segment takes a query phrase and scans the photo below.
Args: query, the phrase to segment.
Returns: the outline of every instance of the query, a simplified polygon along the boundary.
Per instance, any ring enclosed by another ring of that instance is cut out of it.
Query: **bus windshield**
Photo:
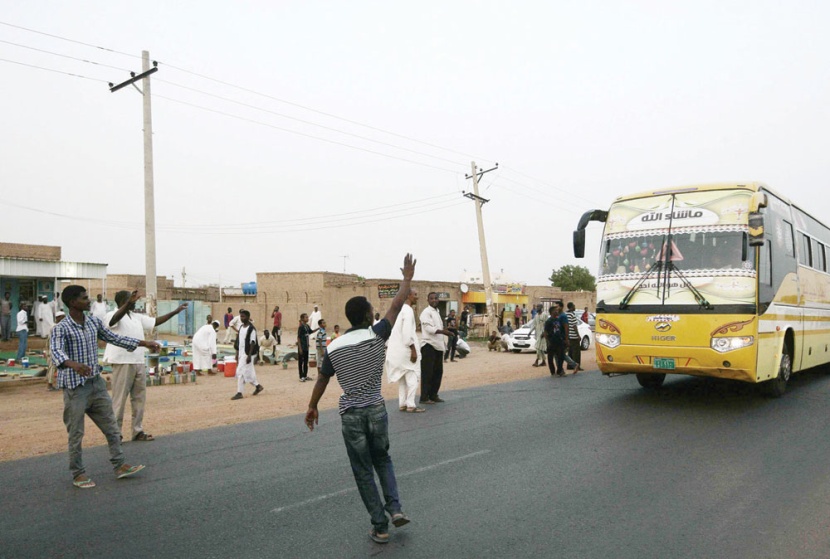
[[[700,305],[702,300],[712,304],[755,304],[755,251],[749,249],[747,219],[749,195],[744,192],[709,191],[657,196],[619,202],[610,208],[600,254],[600,272],[597,283],[598,300],[608,304],[624,303],[625,308],[641,305]]]

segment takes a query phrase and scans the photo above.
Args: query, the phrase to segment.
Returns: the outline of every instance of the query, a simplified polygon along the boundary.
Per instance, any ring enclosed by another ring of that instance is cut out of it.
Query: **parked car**
[[[535,331],[531,324],[526,324],[513,332],[510,336],[511,342],[514,348],[513,352],[518,353],[525,351],[536,351],[536,340]],[[590,326],[578,318],[578,324],[577,329],[580,336],[580,343],[582,350],[586,350],[590,348],[592,333]]]

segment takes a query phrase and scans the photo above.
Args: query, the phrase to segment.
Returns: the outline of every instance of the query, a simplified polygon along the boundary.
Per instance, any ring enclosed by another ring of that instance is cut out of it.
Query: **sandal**
[[[406,413],[422,413],[426,411],[426,409],[424,408],[419,407],[416,407],[412,408],[405,408]]]
[[[403,512],[399,511],[391,516],[392,523],[396,527],[400,527],[410,522],[410,520]]]
[[[400,406],[399,409],[399,411],[403,412],[407,411],[407,406]]]
[[[146,433],[142,431],[138,433],[132,438],[132,441],[147,441],[147,442],[155,440],[153,435]]]
[[[145,467],[144,465],[140,465],[132,466],[125,464],[119,468],[115,471],[117,479],[125,478],[133,475],[144,469]]]
[[[85,489],[93,488],[96,486],[95,482],[88,478],[82,480],[77,478],[73,481],[73,485],[78,488]]]

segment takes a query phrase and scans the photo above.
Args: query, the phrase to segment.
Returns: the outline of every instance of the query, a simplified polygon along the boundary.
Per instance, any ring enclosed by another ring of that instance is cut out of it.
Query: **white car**
[[[535,331],[531,324],[526,324],[513,332],[510,336],[511,342],[513,346],[513,352],[518,353],[522,351],[536,351],[536,340]],[[591,343],[592,333],[590,326],[578,318],[578,324],[577,329],[580,336],[580,344],[583,351],[589,349]]]

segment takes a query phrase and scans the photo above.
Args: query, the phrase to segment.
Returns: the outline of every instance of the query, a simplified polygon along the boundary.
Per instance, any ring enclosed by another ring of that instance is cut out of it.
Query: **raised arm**
[[[155,321],[155,327],[163,324],[170,320],[170,319],[186,309],[189,305],[187,303],[183,303],[176,309],[165,315],[161,317],[157,317]]]
[[[395,323],[402,307],[408,296],[411,288],[411,281],[414,275],[416,261],[411,254],[407,253],[404,259],[404,264],[402,269],[403,279],[399,291],[391,303],[390,307],[385,316],[391,325]]]
[[[112,317],[109,323],[109,326],[112,327],[116,326],[121,319],[126,315],[130,308],[130,305],[134,303],[138,300],[138,291],[134,290],[129,297],[124,303],[121,307],[119,307]]]

